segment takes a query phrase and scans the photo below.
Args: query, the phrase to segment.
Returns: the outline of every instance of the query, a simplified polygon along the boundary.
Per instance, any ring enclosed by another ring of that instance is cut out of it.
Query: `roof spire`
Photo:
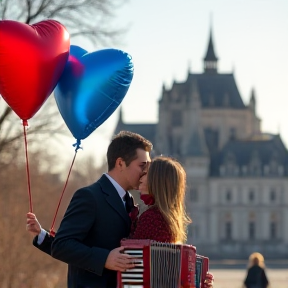
[[[218,59],[215,54],[214,49],[213,39],[212,34],[212,25],[211,23],[209,39],[206,55],[204,58],[204,71],[207,72],[217,72],[217,63]]]
[[[256,103],[255,90],[256,89],[252,88],[251,93],[249,104],[250,109],[255,112],[254,113],[256,112]]]

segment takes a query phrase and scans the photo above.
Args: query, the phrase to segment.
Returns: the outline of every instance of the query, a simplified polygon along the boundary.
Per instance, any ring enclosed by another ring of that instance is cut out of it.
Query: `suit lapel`
[[[122,217],[129,226],[131,225],[131,220],[125,208],[124,204],[117,191],[113,185],[108,178],[104,175],[99,179],[99,184],[101,185],[102,191],[105,197],[108,204]]]

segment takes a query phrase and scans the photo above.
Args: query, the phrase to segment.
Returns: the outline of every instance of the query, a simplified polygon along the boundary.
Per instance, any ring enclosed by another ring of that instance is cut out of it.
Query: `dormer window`
[[[274,151],[272,155],[271,154],[270,164],[269,162],[270,166],[269,164],[270,168],[270,171],[271,175],[280,175],[278,174],[279,160],[278,153]]]
[[[235,155],[231,152],[228,152],[225,156],[224,162],[226,169],[226,174],[232,176],[238,173],[236,173],[237,168]]]
[[[264,175],[267,176],[269,175],[270,171],[270,167],[267,165],[265,165],[264,168]]]
[[[279,176],[283,176],[284,174],[284,169],[282,165],[279,165],[278,168],[278,174]]]
[[[220,174],[220,176],[225,176],[226,170],[224,165],[221,165],[219,170]]]
[[[243,165],[242,168],[242,172],[243,176],[247,175],[247,172],[248,170],[246,165]]]
[[[261,160],[258,151],[253,151],[252,155],[251,155],[249,167],[250,173],[252,175],[257,176],[261,175]]]

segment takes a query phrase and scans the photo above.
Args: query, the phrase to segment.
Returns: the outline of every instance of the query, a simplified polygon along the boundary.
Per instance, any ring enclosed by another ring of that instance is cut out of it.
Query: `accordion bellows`
[[[193,245],[165,243],[149,240],[123,239],[120,245],[125,247],[124,252],[132,256],[135,260],[136,266],[132,269],[127,270],[124,272],[118,272],[118,283],[117,288],[198,288],[203,287],[204,280],[209,267],[209,258],[196,254],[196,249]]]

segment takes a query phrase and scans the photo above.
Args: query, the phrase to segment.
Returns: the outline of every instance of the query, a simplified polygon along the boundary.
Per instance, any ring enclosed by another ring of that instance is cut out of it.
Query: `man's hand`
[[[124,250],[124,247],[120,247],[111,251],[108,256],[105,264],[105,268],[112,270],[121,271],[123,271],[122,272],[135,267],[137,263],[136,259],[127,254],[122,253],[120,252]]]
[[[36,215],[30,212],[28,212],[27,215],[27,219],[26,224],[27,222],[26,229],[27,231],[34,236],[36,236],[40,234],[41,230],[41,226],[36,217]]]

